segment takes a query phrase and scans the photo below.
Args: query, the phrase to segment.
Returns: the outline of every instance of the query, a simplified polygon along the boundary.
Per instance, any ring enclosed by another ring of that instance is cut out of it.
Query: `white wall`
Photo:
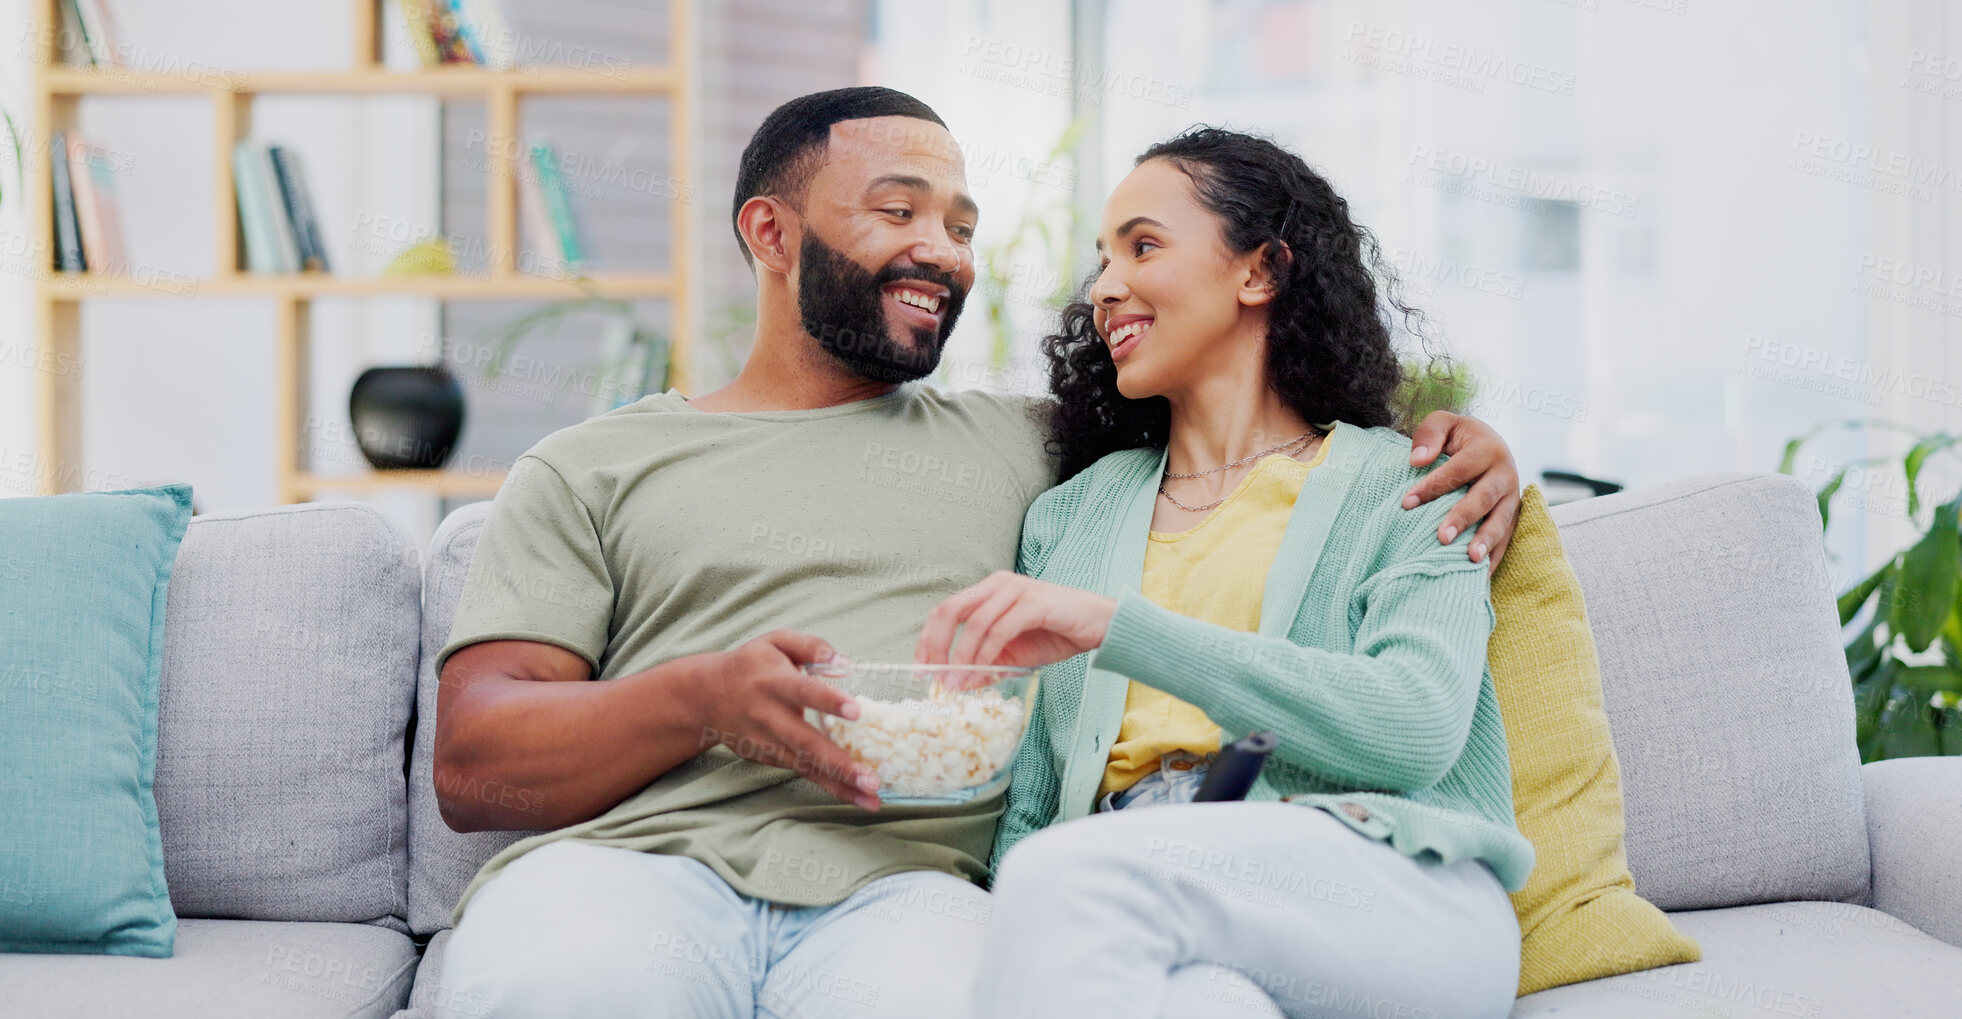
[[[1870,228],[1862,246],[1843,261],[1844,278],[1862,285],[1871,367],[1896,371],[1910,383],[1888,389],[1874,414],[1920,431],[1962,433],[1962,280],[1962,191],[1953,186],[1923,188],[1926,198],[1904,198],[1878,190],[1869,192]],[[1864,53],[1873,85],[1868,113],[1871,145],[1882,160],[1908,155],[1952,182],[1962,180],[1962,13],[1942,0],[1872,1]],[[1919,530],[1905,518],[1905,485],[1897,472],[1849,474],[1850,486],[1837,502],[1838,512],[1857,513],[1870,522],[1865,562],[1877,564],[1912,541]],[[1962,471],[1953,452],[1932,459],[1918,486],[1926,497],[1919,521],[1926,524],[1928,507],[1953,497],[1962,482]],[[1881,431],[1867,451],[1897,458],[1909,447],[1905,435]]]
[[[0,351],[8,355],[0,357],[0,468],[36,451],[36,373],[25,365],[30,359],[19,352],[37,346],[31,300],[34,284],[16,271],[0,272]],[[28,110],[32,70],[26,61],[18,59],[21,27],[25,20],[27,0],[0,0],[0,55],[0,100],[18,119]],[[0,203],[0,250],[13,247],[31,236],[26,229],[23,196],[15,190],[12,168],[0,161],[0,174],[6,174],[4,201]],[[0,498],[25,494],[10,485],[0,484]],[[17,260],[9,258],[5,262],[11,269]],[[18,477],[0,477],[21,483]]]

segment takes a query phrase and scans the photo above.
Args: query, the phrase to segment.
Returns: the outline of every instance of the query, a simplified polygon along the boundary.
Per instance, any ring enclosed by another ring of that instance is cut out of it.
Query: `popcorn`
[[[1022,698],[1008,698],[991,689],[960,696],[937,688],[924,698],[889,701],[859,696],[860,717],[855,721],[828,715],[823,718],[825,732],[858,763],[874,767],[882,784],[882,794],[898,796],[939,796],[986,784],[1009,765],[1021,737],[1024,708]]]

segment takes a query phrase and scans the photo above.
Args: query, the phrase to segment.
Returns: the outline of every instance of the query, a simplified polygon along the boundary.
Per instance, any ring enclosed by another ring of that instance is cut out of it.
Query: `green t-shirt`
[[[856,660],[910,661],[924,618],[942,599],[998,570],[1014,569],[1025,509],[1055,479],[1056,461],[1044,451],[1046,401],[978,391],[949,393],[911,383],[881,397],[816,410],[716,413],[695,410],[675,391],[659,394],[552,434],[519,458],[496,497],[476,547],[452,629],[435,668],[461,646],[492,639],[540,640],[578,653],[602,682],[691,654],[727,651],[779,627],[817,635]],[[483,865],[455,909],[456,920],[475,891],[516,857],[560,838],[690,857],[712,868],[743,895],[795,905],[830,905],[877,877],[908,870],[935,869],[973,880],[983,877],[1004,798],[998,794],[951,806],[884,807],[874,814],[840,801],[788,770],[757,764],[715,745],[595,819],[516,842]]]

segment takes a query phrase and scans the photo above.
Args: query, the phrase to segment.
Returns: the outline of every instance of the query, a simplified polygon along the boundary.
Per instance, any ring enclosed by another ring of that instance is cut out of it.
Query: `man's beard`
[[[805,328],[818,344],[856,375],[881,382],[904,383],[926,377],[938,367],[941,354],[962,309],[965,291],[951,275],[918,266],[887,266],[874,274],[822,241],[807,228],[800,250],[798,296],[799,311]],[[941,306],[944,316],[938,330],[920,326],[910,327],[912,345],[894,339],[883,303],[885,285],[902,280],[919,280],[947,288]]]

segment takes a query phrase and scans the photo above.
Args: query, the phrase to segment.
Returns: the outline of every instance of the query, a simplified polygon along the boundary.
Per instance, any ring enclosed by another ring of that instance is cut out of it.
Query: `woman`
[[[1410,441],[1391,428],[1399,369],[1371,270],[1382,268],[1373,237],[1350,220],[1346,202],[1298,157],[1259,137],[1198,127],[1146,151],[1105,205],[1099,276],[1045,345],[1059,406],[1053,428],[1068,480],[1036,500],[1026,516],[1018,574],[999,573],[940,604],[921,633],[919,660],[1048,666],[995,848],[995,900],[978,998],[983,1016],[1323,1015],[1505,1016],[1516,988],[1520,934],[1507,892],[1523,886],[1534,852],[1513,824],[1508,757],[1484,650],[1494,620],[1483,557],[1467,555],[1468,532],[1439,544],[1438,525],[1463,489],[1408,512],[1401,495],[1432,468],[1412,469]],[[1221,736],[1271,729],[1280,742],[1246,802],[1190,803]]]

